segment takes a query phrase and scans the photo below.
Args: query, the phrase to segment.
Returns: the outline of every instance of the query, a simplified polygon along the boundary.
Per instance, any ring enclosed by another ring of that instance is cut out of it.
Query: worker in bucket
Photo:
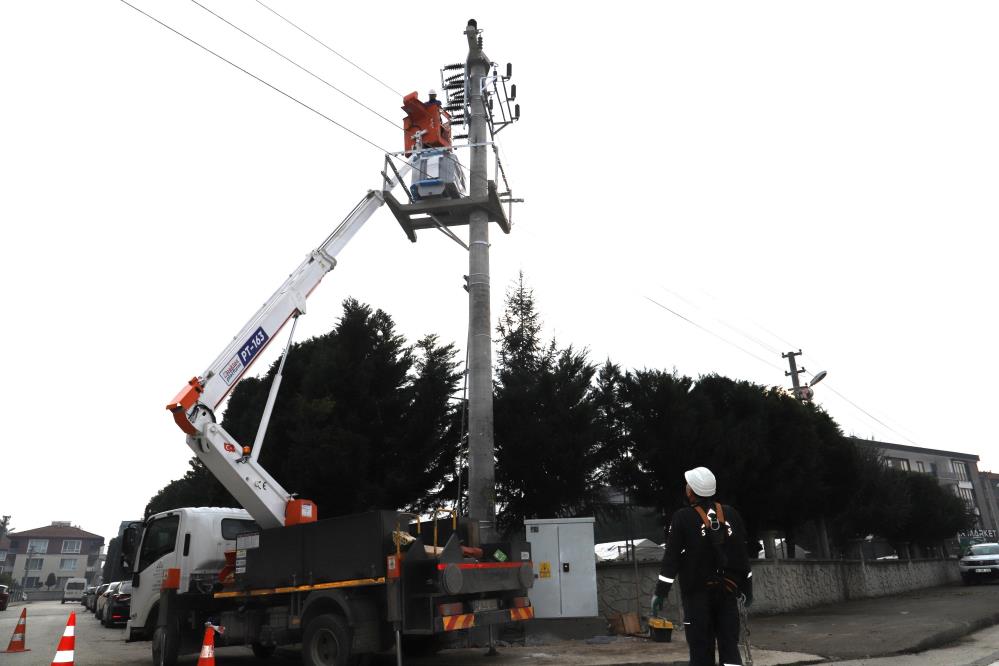
[[[752,602],[752,578],[746,547],[746,534],[741,516],[734,508],[715,501],[716,481],[714,474],[704,466],[685,471],[687,506],[675,512],[671,519],[661,568],[652,602],[653,615],[658,615],[676,577],[680,577],[681,599],[684,611],[684,629],[689,651],[690,666],[713,666],[715,662],[715,643],[718,647],[719,663],[723,665],[742,665],[739,649],[739,598],[748,607]]]

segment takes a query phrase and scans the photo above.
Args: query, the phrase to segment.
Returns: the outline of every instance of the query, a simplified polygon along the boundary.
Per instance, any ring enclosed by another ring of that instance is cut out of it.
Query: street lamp
[[[802,401],[806,401],[810,402],[814,396],[813,387],[827,376],[827,371],[823,370],[814,375],[810,383],[803,386],[799,389],[799,397]]]

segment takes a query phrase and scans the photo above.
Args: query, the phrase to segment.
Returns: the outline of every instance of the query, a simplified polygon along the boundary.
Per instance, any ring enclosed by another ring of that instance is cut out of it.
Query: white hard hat
[[[707,498],[712,497],[716,491],[716,480],[714,475],[707,467],[698,467],[684,472],[684,477],[693,492],[700,497]]]
[[[429,91],[429,95],[431,96],[435,96],[437,93],[438,92],[434,89],[430,89]]]

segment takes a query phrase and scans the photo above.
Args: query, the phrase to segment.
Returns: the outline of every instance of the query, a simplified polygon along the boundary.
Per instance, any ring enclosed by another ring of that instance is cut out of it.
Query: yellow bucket
[[[671,642],[671,638],[673,627],[672,622],[663,618],[657,617],[653,617],[648,620],[651,638],[657,642]]]

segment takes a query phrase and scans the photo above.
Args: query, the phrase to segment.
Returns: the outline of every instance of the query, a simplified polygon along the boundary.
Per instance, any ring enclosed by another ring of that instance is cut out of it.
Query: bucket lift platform
[[[423,200],[402,204],[389,192],[385,192],[385,201],[411,242],[416,242],[416,231],[441,226],[449,227],[469,224],[469,218],[472,211],[481,210],[487,213],[489,222],[496,222],[504,233],[510,234],[510,223],[502,202],[499,197],[495,181],[489,180],[488,185],[488,192],[486,197],[439,198]]]

